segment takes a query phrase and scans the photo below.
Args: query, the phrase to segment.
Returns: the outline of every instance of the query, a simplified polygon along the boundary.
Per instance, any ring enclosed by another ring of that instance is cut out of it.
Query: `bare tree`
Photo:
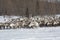
[[[28,7],[27,9],[26,7],[26,17],[29,17]]]
[[[40,14],[39,11],[39,4],[38,0],[37,0],[36,5],[36,14],[39,15]]]

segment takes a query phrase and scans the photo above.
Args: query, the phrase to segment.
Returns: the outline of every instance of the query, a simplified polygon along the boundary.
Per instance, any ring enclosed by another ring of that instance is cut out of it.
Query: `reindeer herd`
[[[26,28],[32,28],[45,27],[50,27],[55,26],[53,27],[58,26],[60,26],[60,17],[52,16],[41,16],[37,17],[28,17],[30,18],[24,17],[20,18],[12,19],[4,23],[0,22],[0,29],[13,29]]]

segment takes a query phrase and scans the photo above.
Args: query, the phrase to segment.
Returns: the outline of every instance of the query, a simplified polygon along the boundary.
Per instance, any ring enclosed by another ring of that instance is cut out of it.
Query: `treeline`
[[[0,0],[0,15],[19,15],[23,16],[26,15],[24,16],[29,15],[34,15],[32,16],[37,15],[47,15],[45,14],[49,15],[60,14],[60,3],[56,1],[57,2],[51,2],[38,0]]]

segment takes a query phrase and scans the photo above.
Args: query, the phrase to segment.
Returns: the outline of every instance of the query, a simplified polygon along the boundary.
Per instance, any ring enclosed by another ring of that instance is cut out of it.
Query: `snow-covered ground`
[[[6,29],[8,30],[4,29],[6,30],[0,30],[0,40],[60,40],[60,27],[44,27],[40,28],[30,29]]]
[[[7,14],[4,18],[4,16],[0,16],[0,22],[4,23],[10,20],[11,19],[15,19],[20,17],[22,16],[7,16]],[[5,19],[6,19],[6,20],[5,21]]]
[[[0,16],[0,22],[4,23],[5,22],[9,21],[11,19],[22,18],[22,16],[10,16],[4,15],[6,16]],[[60,14],[56,15],[54,16],[60,17]],[[35,18],[38,17],[39,19],[39,16],[35,16]],[[5,19],[6,19],[6,20],[5,21]]]
[[[60,40],[60,27],[44,27],[40,28],[30,29],[21,29],[23,28],[19,29],[10,29],[0,30],[0,40]],[[5,22],[4,19],[4,17],[2,16],[0,16],[0,22]],[[19,18],[15,16],[14,16],[13,18]],[[6,17],[8,21],[9,18],[10,17]]]

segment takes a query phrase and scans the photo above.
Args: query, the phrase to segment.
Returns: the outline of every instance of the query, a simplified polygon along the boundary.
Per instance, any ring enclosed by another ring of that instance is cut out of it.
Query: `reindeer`
[[[58,26],[60,24],[59,21],[54,21],[53,24],[54,26]]]
[[[15,28],[15,24],[14,23],[10,23],[10,27],[14,29]]]
[[[10,28],[10,23],[4,23],[5,29],[10,29],[11,27]]]
[[[40,28],[41,27],[44,26],[44,18],[41,18],[38,23],[39,23]]]
[[[5,29],[4,23],[0,23],[0,29]]]
[[[39,26],[38,22],[37,22],[33,20],[29,25],[30,29],[31,27],[33,28],[37,27],[35,28],[39,27]]]
[[[28,24],[28,20],[27,22],[25,21],[22,22],[22,27],[24,28],[28,28],[29,22]]]
[[[22,28],[22,22],[18,21],[17,23],[16,21],[16,27],[18,28]]]

